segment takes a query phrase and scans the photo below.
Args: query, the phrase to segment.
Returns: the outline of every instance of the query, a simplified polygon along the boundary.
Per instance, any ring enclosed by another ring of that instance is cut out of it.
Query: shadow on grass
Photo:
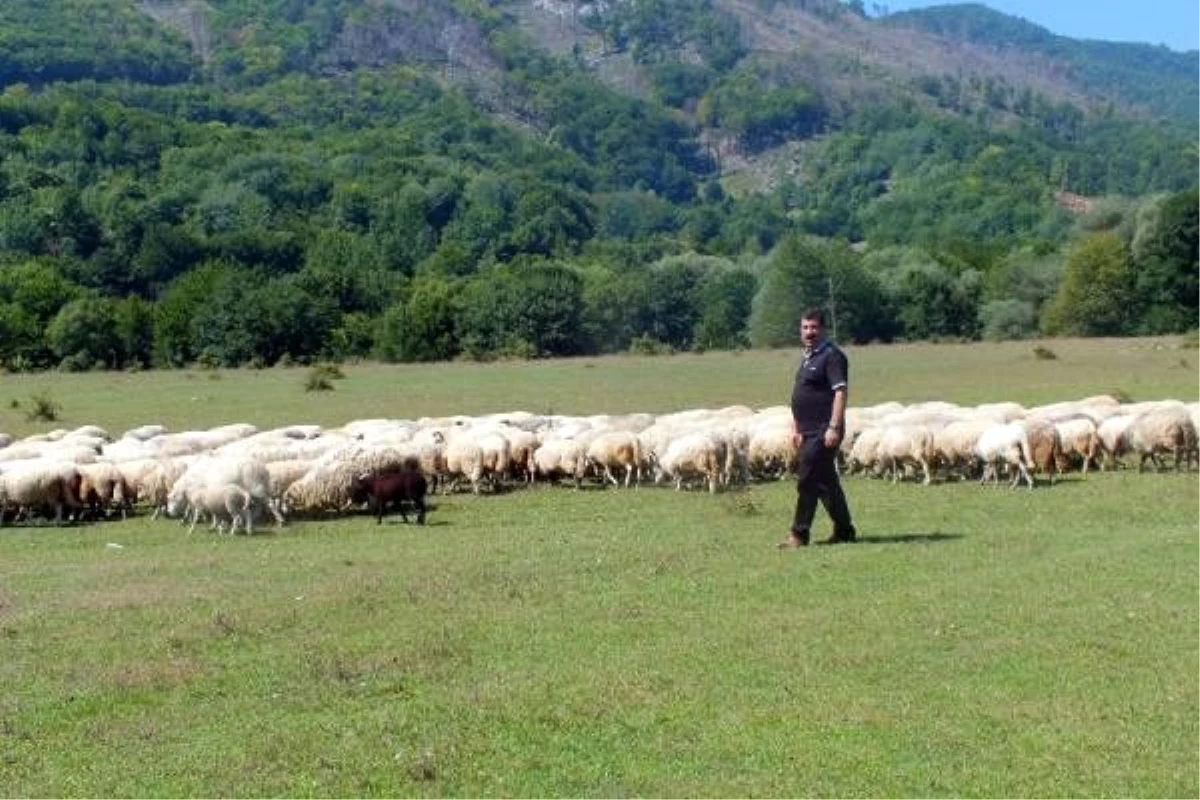
[[[860,535],[854,544],[859,545],[901,544],[920,543],[935,543],[955,540],[964,538],[964,534],[952,533],[946,533],[934,531],[929,533],[905,533]]]

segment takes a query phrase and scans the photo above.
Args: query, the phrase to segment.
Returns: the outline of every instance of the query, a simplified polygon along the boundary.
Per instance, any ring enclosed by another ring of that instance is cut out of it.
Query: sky
[[[1200,49],[1200,3],[1196,0],[974,0],[997,11],[1026,19],[1054,33],[1072,38],[1162,44],[1181,52]],[[875,0],[891,12],[968,1],[955,0]],[[867,2],[863,5],[870,11],[873,3]]]

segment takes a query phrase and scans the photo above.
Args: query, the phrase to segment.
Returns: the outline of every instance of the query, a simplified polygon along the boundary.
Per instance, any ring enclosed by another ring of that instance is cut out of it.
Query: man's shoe
[[[778,549],[794,549],[809,545],[809,540],[808,536],[792,533],[778,544]]]
[[[834,533],[827,538],[819,543],[823,545],[828,545],[844,543],[852,543],[856,541],[856,532],[852,531],[847,533]]]

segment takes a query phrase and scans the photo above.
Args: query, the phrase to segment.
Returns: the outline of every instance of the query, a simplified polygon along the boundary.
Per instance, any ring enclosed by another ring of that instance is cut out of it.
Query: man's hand
[[[828,427],[824,434],[824,443],[826,448],[831,449],[837,448],[842,440],[842,433],[836,428]]]

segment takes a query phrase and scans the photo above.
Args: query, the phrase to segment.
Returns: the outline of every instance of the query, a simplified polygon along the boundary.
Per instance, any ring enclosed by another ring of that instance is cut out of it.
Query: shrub
[[[333,380],[345,379],[345,373],[335,364],[324,363],[316,365],[309,370],[305,383],[305,391],[309,392],[316,391],[330,391],[334,389]]]
[[[330,380],[341,380],[346,378],[345,374],[338,364],[323,362],[313,366],[311,370],[312,373],[321,375]]]
[[[26,413],[26,419],[30,422],[44,421],[51,422],[58,420],[62,409],[60,404],[52,399],[47,393],[41,392],[31,396],[29,409]]]
[[[334,388],[333,384],[328,378],[316,371],[310,371],[307,376],[305,383],[305,392],[324,391],[332,391]]]
[[[1036,312],[1032,303],[1016,299],[1005,299],[986,303],[981,308],[979,314],[983,338],[993,341],[1027,338],[1035,332],[1037,327]]]
[[[664,355],[673,354],[674,350],[670,344],[661,341],[647,334],[642,334],[630,340],[629,353],[637,355]]]

